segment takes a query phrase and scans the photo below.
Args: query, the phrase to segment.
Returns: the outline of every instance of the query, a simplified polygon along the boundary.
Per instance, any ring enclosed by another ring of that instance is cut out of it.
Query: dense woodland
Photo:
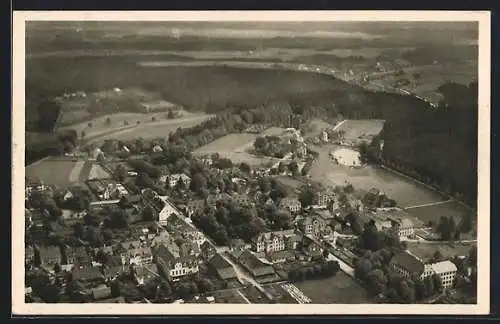
[[[49,60],[27,71],[27,115],[40,116],[38,122],[30,119],[28,131],[47,132],[50,128],[50,123],[57,115],[57,107],[49,102],[46,94],[53,95],[56,91],[73,90],[89,91],[116,86],[136,86],[140,84],[152,91],[157,91],[166,99],[181,104],[191,110],[217,113],[219,117],[189,129],[180,129],[169,137],[169,142],[185,142],[189,148],[196,148],[231,132],[238,132],[253,124],[264,124],[298,128],[300,122],[313,118],[341,117],[355,119],[377,118],[387,120],[379,139],[384,139],[383,162],[403,172],[437,185],[452,194],[458,193],[471,204],[475,203],[477,187],[476,165],[477,147],[477,82],[467,86],[449,83],[443,85],[438,89],[445,97],[439,108],[434,109],[424,102],[414,97],[370,91],[344,82],[331,76],[280,70],[246,69],[213,66],[192,68],[182,67],[157,68],[145,70],[137,67],[131,58],[116,59],[112,61],[93,58],[83,58],[75,60],[58,60],[57,64],[64,67],[56,69],[54,60]],[[67,136],[33,134],[27,137],[27,163],[46,155],[59,153],[70,147]],[[51,77],[45,82],[50,71]]]

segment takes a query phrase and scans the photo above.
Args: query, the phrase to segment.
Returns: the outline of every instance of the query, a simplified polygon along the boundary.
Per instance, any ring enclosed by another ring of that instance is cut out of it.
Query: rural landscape
[[[268,304],[477,304],[477,238],[478,24],[468,22],[186,22],[39,21],[26,24],[25,179],[25,303]]]

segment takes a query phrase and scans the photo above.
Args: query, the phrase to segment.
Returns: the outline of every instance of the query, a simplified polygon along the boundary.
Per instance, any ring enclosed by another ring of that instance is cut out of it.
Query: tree
[[[122,164],[118,164],[118,165],[114,172],[114,175],[117,181],[122,182],[124,182],[127,177],[128,174],[126,169]]]
[[[284,163],[282,162],[281,161],[278,165],[278,173],[281,174],[284,172],[285,172],[286,167]]]
[[[75,237],[82,239],[84,235],[84,228],[82,223],[79,222],[74,225],[74,233]]]
[[[190,182],[191,190],[192,190],[198,193],[200,193],[205,189],[207,188],[207,184],[208,184],[206,177],[200,172],[197,173],[193,175],[191,183]]]
[[[454,221],[453,217],[443,217],[445,216],[441,217],[438,225],[437,226],[437,230],[442,240],[447,241],[452,240],[456,229],[455,221]]]
[[[152,122],[155,122],[156,120],[155,116],[154,116],[151,118]]]
[[[93,212],[90,211],[83,217],[85,225],[92,226],[99,226],[101,221],[99,217]]]
[[[167,114],[167,118],[170,119],[171,119],[175,118],[175,114],[173,110],[171,109],[170,108]]]
[[[365,259],[361,259],[360,261],[355,264],[355,276],[362,281],[365,281],[369,274],[372,268],[372,265],[370,261]]]
[[[126,126],[130,124],[129,123],[126,119],[124,122],[125,127]]]
[[[466,213],[463,217],[460,224],[460,232],[465,233],[466,233],[472,230],[473,224],[473,215],[470,213]]]
[[[386,292],[386,296],[389,303],[399,303],[400,299],[400,297],[396,289],[394,288],[389,288]]]
[[[143,220],[146,221],[154,221],[156,218],[156,214],[154,210],[151,206],[149,206],[149,205],[145,207],[143,211]]]
[[[263,149],[268,145],[267,140],[265,137],[257,137],[254,143],[254,148],[258,151],[262,150]]]
[[[92,227],[88,227],[85,233],[85,240],[93,247],[100,247],[102,244],[102,236],[98,230],[96,228]]]
[[[277,201],[282,198],[286,197],[288,194],[288,190],[286,186],[279,182],[276,182],[272,189],[271,190],[270,194],[270,198],[275,201]]]
[[[124,228],[128,227],[130,218],[127,212],[124,210],[119,209],[119,210],[114,211],[111,213],[111,217],[108,219],[107,223],[107,227],[110,228]]]
[[[242,162],[241,164],[240,162],[240,166],[239,169],[243,172],[247,174],[249,174],[251,172],[251,168],[250,165],[244,162]]]
[[[436,263],[442,261],[443,261],[443,256],[440,250],[438,248],[434,253],[432,259],[431,258],[431,263]]]
[[[400,292],[401,300],[406,303],[414,303],[416,298],[415,297],[415,290],[412,285],[408,280],[403,280],[401,283],[400,288]]]
[[[86,134],[85,131],[81,131],[81,138],[85,138]]]
[[[299,193],[298,199],[300,202],[303,208],[309,207],[313,204],[315,195],[317,194],[313,187],[311,186],[305,185],[307,186],[303,186]]]
[[[90,128],[94,127],[93,126],[92,122],[90,122],[86,125]]]
[[[292,217],[289,211],[285,210],[281,210],[276,212],[275,217],[275,226],[279,229],[287,229],[291,228],[292,222]]]
[[[105,123],[108,127],[111,123],[111,120],[109,116],[107,119],[106,117]]]
[[[295,160],[293,161],[288,164],[288,167],[289,171],[293,174],[291,175],[296,175],[298,172],[298,164]]]

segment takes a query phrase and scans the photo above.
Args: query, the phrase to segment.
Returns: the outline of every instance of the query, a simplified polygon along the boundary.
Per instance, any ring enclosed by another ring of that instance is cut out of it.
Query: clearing
[[[312,303],[319,304],[328,304],[332,303],[345,304],[358,304],[369,303],[367,296],[366,290],[345,273],[339,271],[335,276],[325,279],[311,280],[295,283],[294,285],[302,291],[305,296],[309,297],[312,301]]]
[[[466,256],[469,252],[472,247],[477,245],[474,243],[466,243],[462,242],[452,243],[427,243],[407,242],[408,251],[412,254],[424,260],[428,260],[431,259],[436,251],[440,251],[441,255],[446,259],[452,258],[456,256]]]
[[[90,179],[103,179],[110,178],[109,173],[104,170],[99,164],[94,161],[83,160],[79,159],[74,159],[67,157],[50,157],[34,163],[26,167],[25,170],[26,177],[30,177],[41,180],[46,184],[53,185],[60,187],[66,187],[77,182],[83,182]]]
[[[147,122],[130,126],[121,126],[120,128],[98,135],[92,137],[89,142],[100,144],[107,139],[116,139],[124,141],[133,140],[139,138],[149,139],[163,137],[168,137],[170,133],[175,132],[179,127],[186,128],[192,127],[205,121],[212,117],[212,115],[200,113],[195,114],[190,114],[184,117],[166,120],[161,120],[153,122],[151,120],[151,115],[148,115]]]
[[[25,167],[25,176],[31,178],[38,179],[49,185],[55,185],[61,187],[65,187],[71,184],[71,182],[75,181],[75,174],[72,170],[76,167],[81,170],[80,162],[65,158],[47,158],[38,161],[30,165]],[[70,176],[73,172],[73,181],[70,180]],[[76,180],[78,180],[78,176],[76,176]]]
[[[239,163],[244,162],[253,165],[271,164],[272,162],[278,160],[268,157],[258,157],[247,152],[246,151],[253,146],[255,139],[259,136],[258,134],[242,133],[229,134],[195,150],[194,153],[200,155],[217,153],[222,157],[229,158],[235,163]]]
[[[364,120],[351,120],[346,120],[335,130],[343,132],[343,137],[346,141],[351,142],[356,142],[361,140],[370,141],[375,136],[379,134],[382,130],[385,121],[376,119]]]

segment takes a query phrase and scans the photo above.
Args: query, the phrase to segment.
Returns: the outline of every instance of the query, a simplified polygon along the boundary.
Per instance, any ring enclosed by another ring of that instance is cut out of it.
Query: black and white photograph
[[[300,314],[483,314],[489,309],[489,257],[490,25],[488,12],[257,12],[21,12],[14,12],[13,57],[13,261],[13,312],[35,314],[187,314],[191,313]]]

